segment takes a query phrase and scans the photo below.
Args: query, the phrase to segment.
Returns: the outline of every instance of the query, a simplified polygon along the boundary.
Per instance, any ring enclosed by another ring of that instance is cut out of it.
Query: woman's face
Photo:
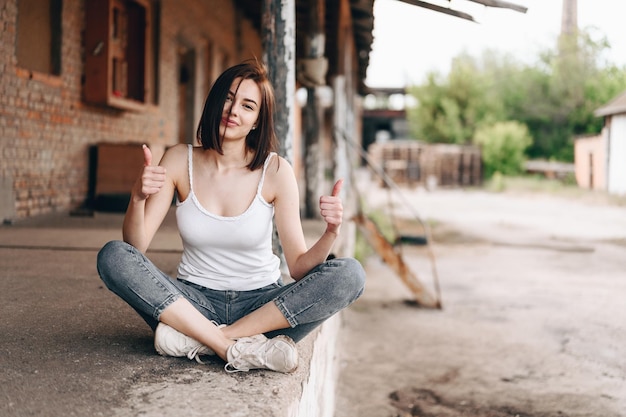
[[[236,78],[233,82],[224,105],[220,126],[220,136],[226,139],[233,140],[245,138],[252,129],[256,127],[261,105],[261,92],[259,87],[254,80]]]

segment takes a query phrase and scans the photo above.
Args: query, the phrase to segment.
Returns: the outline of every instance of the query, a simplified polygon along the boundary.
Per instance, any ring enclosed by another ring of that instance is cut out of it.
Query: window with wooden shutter
[[[141,110],[152,101],[152,74],[151,70],[152,58],[151,10],[149,0],[99,0],[85,2],[85,72],[84,97],[87,102],[123,109]]]
[[[57,76],[61,74],[61,37],[62,0],[18,0],[17,5],[17,22],[16,53],[18,66],[26,70],[48,75]]]

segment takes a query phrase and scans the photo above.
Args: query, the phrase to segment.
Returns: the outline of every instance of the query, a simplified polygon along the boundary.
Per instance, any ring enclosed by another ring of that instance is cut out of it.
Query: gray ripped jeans
[[[292,327],[278,330],[266,334],[269,338],[281,334],[287,335],[297,342],[330,317],[355,301],[363,292],[365,281],[365,273],[360,263],[352,258],[338,258],[329,260],[312,269],[307,275],[297,282],[286,284],[279,281],[265,287],[250,291],[225,291],[209,289],[186,281],[173,279],[159,269],[142,253],[131,245],[121,241],[110,241],[99,251],[97,261],[97,268],[101,278],[109,289],[129,304],[148,324],[154,330],[164,309],[179,298],[184,297],[208,319],[221,324],[230,324],[269,302],[274,302]]]

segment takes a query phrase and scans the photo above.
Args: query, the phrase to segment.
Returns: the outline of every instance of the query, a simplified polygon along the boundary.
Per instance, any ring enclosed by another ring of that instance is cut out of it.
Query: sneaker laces
[[[200,359],[200,354],[211,355],[215,353],[204,345],[199,345],[194,347],[187,353],[187,357],[191,360],[195,359],[198,363],[203,364],[205,363]],[[204,347],[204,350],[208,350],[210,352],[200,352]]]
[[[192,338],[189,338],[195,342],[199,344],[194,346],[189,351],[186,356],[191,360],[195,360],[201,364],[205,363],[200,359],[200,355],[215,355],[215,352],[211,349]],[[212,320],[212,323],[216,325],[220,329],[227,326],[226,324],[218,324],[216,321]]]
[[[200,342],[160,322],[158,331],[161,333],[155,334],[155,347],[158,353],[165,356],[185,356],[191,360],[195,360],[201,364],[205,363],[200,359],[200,355],[214,355],[215,352]],[[222,328],[226,326],[225,324],[219,325],[214,321],[213,322],[218,328]]]
[[[269,339],[262,334],[254,336],[241,338],[234,344],[230,346],[227,352],[228,362],[224,368],[227,373],[246,372],[252,369],[267,369],[276,370],[280,372],[293,372],[297,367],[297,351],[294,365],[284,361],[280,363],[274,364],[268,361],[272,349],[276,349],[276,345],[282,342],[290,348],[295,350],[295,345],[291,339],[286,336],[278,336],[273,339]]]
[[[262,335],[258,335],[247,338],[243,338],[229,348],[228,353],[232,353],[235,357],[225,365],[225,370],[230,373],[249,371],[252,366],[258,366],[262,365],[259,356],[262,347],[261,343],[265,341],[266,337]],[[236,349],[236,353],[232,351]]]

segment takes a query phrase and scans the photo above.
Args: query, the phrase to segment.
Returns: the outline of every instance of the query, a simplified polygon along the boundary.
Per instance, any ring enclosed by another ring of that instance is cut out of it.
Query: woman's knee
[[[119,268],[122,258],[129,253],[128,249],[130,245],[122,241],[110,241],[102,247],[102,248],[98,253],[96,266],[101,279],[108,284],[111,279],[114,279],[117,274],[115,273]]]
[[[342,287],[350,303],[357,299],[363,292],[365,286],[366,274],[360,262],[353,258],[338,258],[329,262],[336,264],[337,271],[336,272],[336,278],[335,282]]]

